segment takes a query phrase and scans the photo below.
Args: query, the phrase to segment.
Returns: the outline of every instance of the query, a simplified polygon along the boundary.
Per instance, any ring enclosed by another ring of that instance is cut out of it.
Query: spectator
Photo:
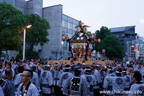
[[[16,90],[18,87],[20,83],[21,85],[21,75],[24,70],[24,68],[21,64],[18,68],[18,74],[15,76],[14,83]]]
[[[73,79],[71,79],[66,82],[64,83],[66,83],[63,88],[63,92],[64,94],[70,96],[68,95],[73,96],[86,96],[82,93],[84,92],[84,88],[83,84],[85,83],[81,77],[80,78],[81,72],[81,70],[76,68],[74,72],[75,72],[75,76],[73,77],[71,78]],[[70,89],[70,93],[69,91]]]
[[[144,84],[141,82],[142,76],[139,71],[135,71],[133,77],[133,81],[134,79],[135,84],[132,85],[130,89],[130,93],[131,91],[132,93],[128,95],[130,96],[144,96]],[[138,93],[138,91],[139,91],[139,92]]]
[[[6,83],[2,86],[2,88],[4,92],[4,96],[15,96],[14,91],[14,86],[12,82],[12,70],[10,69],[6,69],[5,71],[4,80],[2,80]]]
[[[31,76],[32,78],[33,72],[31,70],[27,69],[24,71],[23,72],[21,76],[21,82],[23,82],[23,84],[20,84],[18,88],[17,95],[15,96],[39,96],[39,92],[35,85],[34,84],[30,82]]]
[[[41,74],[40,79],[41,91],[43,96],[51,96],[52,92],[53,79],[52,74],[50,70],[50,65],[49,64],[45,66],[45,70],[43,70],[43,72]]]

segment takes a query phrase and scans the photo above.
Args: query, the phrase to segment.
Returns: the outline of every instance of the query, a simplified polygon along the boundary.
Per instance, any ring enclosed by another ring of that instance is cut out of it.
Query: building
[[[137,44],[135,44],[138,50],[136,53],[136,57],[137,59],[142,58],[144,57],[144,37],[139,36],[137,42],[138,40]]]
[[[68,36],[70,38],[74,35],[76,30],[75,26],[79,25],[78,24],[78,20],[75,19],[71,17],[64,14],[63,13],[63,6],[61,5],[54,5],[56,6],[52,6],[43,8],[43,18],[47,20],[48,21],[49,21],[51,28],[49,31],[48,29],[49,35],[48,37],[50,41],[48,44],[43,44],[45,45],[41,47],[43,48],[38,52],[40,53],[40,57],[45,58],[53,57],[51,58],[56,59],[62,59],[63,56],[63,59],[68,59],[69,56],[70,58],[70,54],[68,50],[68,44],[65,40],[63,44],[62,43],[62,35],[65,35],[66,38]]]
[[[132,47],[132,41],[135,40],[136,40],[137,34],[135,32],[135,26],[126,26],[124,27],[120,27],[110,28],[112,34],[114,34],[117,38],[118,36],[118,40],[119,39],[122,46],[122,48],[126,54],[126,55],[131,56],[135,55],[133,54],[134,52],[133,51],[134,49]]]
[[[0,0],[0,2],[5,2],[9,4],[12,4],[14,7],[15,3],[15,0]]]
[[[8,3],[13,5],[13,6],[19,10],[24,14],[38,14],[41,18],[46,19],[49,23],[51,28],[48,30],[49,36],[47,37],[49,40],[49,42],[45,44],[43,45],[45,46],[37,46],[33,47],[36,49],[33,49],[39,52],[39,54],[40,58],[49,59],[51,57],[53,59],[57,59],[55,60],[62,59],[66,59],[71,56],[68,50],[68,44],[65,40],[62,44],[62,35],[68,36],[70,38],[74,35],[76,30],[75,26],[77,26],[79,21],[67,15],[63,14],[63,5],[57,5],[43,8],[43,0],[0,0],[0,2],[2,2],[4,1]],[[9,51],[7,54],[11,56],[16,57],[16,54],[19,52]]]
[[[41,18],[42,16],[42,10],[43,4],[43,0],[0,0],[0,2],[1,2],[5,1],[6,3],[11,4],[16,8],[22,12],[24,14],[38,14]]]

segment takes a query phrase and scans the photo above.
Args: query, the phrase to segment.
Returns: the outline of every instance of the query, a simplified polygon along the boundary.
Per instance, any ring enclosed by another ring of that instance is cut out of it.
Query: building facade
[[[51,58],[55,60],[62,59],[68,59],[69,56],[70,58],[70,54],[68,50],[68,44],[65,40],[62,44],[62,35],[68,36],[70,38],[75,34],[76,30],[75,26],[77,26],[79,21],[67,15],[63,14],[63,5],[57,5],[43,8],[43,0],[0,0],[0,2],[2,2],[4,1],[8,3],[13,5],[13,6],[19,10],[24,14],[38,14],[41,18],[45,19],[49,22],[50,26],[50,29],[48,30],[49,36],[47,37],[49,40],[50,41],[42,46],[39,45],[34,47],[36,49],[33,49],[39,52],[40,59],[41,58],[47,59]],[[8,55],[15,57],[16,57],[17,52],[8,51]]]
[[[0,2],[5,2],[9,4],[12,4],[14,7],[15,3],[15,0],[0,0]]]
[[[137,59],[142,58],[144,57],[144,37],[139,36],[137,40],[138,41],[140,41],[136,44],[135,44],[138,50],[136,53],[136,57]]]
[[[68,59],[69,56],[70,58],[70,54],[68,50],[68,44],[65,40],[63,44],[62,43],[62,35],[65,35],[66,38],[68,36],[70,38],[74,35],[76,30],[75,26],[79,25],[78,24],[78,20],[74,19],[71,17],[64,14],[63,13],[63,6],[61,5],[54,5],[56,6],[52,6],[43,8],[43,15],[42,15],[44,19],[47,19],[45,20],[49,21],[51,27],[49,31],[48,29],[49,35],[48,37],[50,41],[48,44],[44,44],[44,46],[42,46],[42,48],[39,52],[40,57],[45,58],[50,58],[50,57],[57,60],[60,59]]]
[[[136,40],[137,34],[135,32],[135,26],[124,26],[126,27],[122,27],[110,28],[112,34],[114,34],[117,38],[118,36],[118,40],[119,39],[122,46],[122,48],[127,56],[129,57],[133,57],[134,55],[134,51],[133,53],[134,48],[132,46],[132,41],[135,40]]]

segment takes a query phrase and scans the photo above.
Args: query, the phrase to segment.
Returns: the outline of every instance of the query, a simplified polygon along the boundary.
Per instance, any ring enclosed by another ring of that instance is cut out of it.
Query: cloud
[[[140,22],[143,23],[144,23],[144,19],[140,19]]]

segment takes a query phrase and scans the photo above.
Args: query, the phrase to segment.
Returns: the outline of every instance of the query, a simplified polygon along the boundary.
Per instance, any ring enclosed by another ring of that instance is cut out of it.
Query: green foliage
[[[26,54],[26,59],[29,60],[34,59],[38,59],[39,57],[38,52],[32,51],[30,50],[32,49],[28,49],[27,51],[26,49],[26,53],[25,56]]]
[[[95,35],[96,33],[96,38],[95,36],[96,39],[100,38],[101,40],[100,44],[102,42],[107,35],[111,35],[110,29],[109,29],[105,26],[103,26],[99,29],[101,30],[96,30]],[[94,50],[98,51],[98,48],[99,44],[94,44]]]
[[[33,51],[33,49],[32,48],[28,48],[25,52],[25,59],[29,60],[34,59],[38,59],[39,57],[38,52]],[[22,61],[22,57],[23,53],[22,55],[22,49],[20,49],[20,50],[16,57],[16,60],[17,62],[20,58]]]
[[[39,15],[33,14],[29,15],[25,15],[26,21],[28,26],[28,24],[30,24],[33,26],[29,29],[26,29],[26,47],[27,45],[26,49],[27,47],[26,52],[26,59],[30,60],[31,59],[38,59],[39,57],[38,52],[33,51],[33,47],[38,45],[39,43],[42,47],[43,44],[48,42],[50,40],[46,37],[49,35],[47,30],[51,28],[50,27],[49,22],[44,19],[42,19]]]
[[[107,35],[104,39],[100,44],[98,47],[98,51],[102,53],[102,49],[105,49],[106,51],[106,56],[110,58],[116,57],[119,58],[123,58],[124,56],[124,50],[123,52],[122,47],[118,38],[113,35]]]
[[[21,48],[22,42],[23,33],[23,29],[26,25],[31,24],[32,26],[32,28],[26,30],[26,48],[33,48],[33,46],[35,46],[39,44],[42,46],[45,43],[49,41],[47,37],[48,35],[48,34],[47,30],[50,29],[50,25],[49,24],[45,19],[41,19],[38,15],[35,14],[27,15],[24,16],[21,11],[20,11],[15,8],[10,4],[3,2],[4,3],[0,3],[0,57],[1,55],[1,51],[4,50],[17,50],[17,51]],[[35,58],[37,58],[37,53],[35,51],[28,56],[36,56]],[[17,56],[17,58],[21,57],[21,53],[20,51],[20,55]],[[33,51],[32,49],[31,51]]]
[[[47,30],[50,29],[50,26],[48,22],[44,19],[40,18],[41,17],[35,14],[30,14],[32,15],[26,15],[25,17],[27,20],[27,24],[31,24],[33,26],[31,28],[26,30],[26,43],[28,47],[32,47],[38,45],[40,43],[41,46],[45,43],[49,41],[47,37],[48,35],[48,34]]]
[[[96,32],[96,39],[99,38],[101,39],[101,42],[107,35],[111,35],[110,28],[109,30],[106,26],[102,26],[99,31],[98,29]]]
[[[18,61],[19,61],[20,58],[22,61],[22,53],[18,53],[15,60]]]
[[[1,55],[1,51],[4,50],[19,50],[19,49],[21,46],[21,32],[22,28],[25,23],[25,20],[23,15],[22,12],[21,12],[15,8],[10,4],[8,4],[4,2],[0,3],[0,53]]]

